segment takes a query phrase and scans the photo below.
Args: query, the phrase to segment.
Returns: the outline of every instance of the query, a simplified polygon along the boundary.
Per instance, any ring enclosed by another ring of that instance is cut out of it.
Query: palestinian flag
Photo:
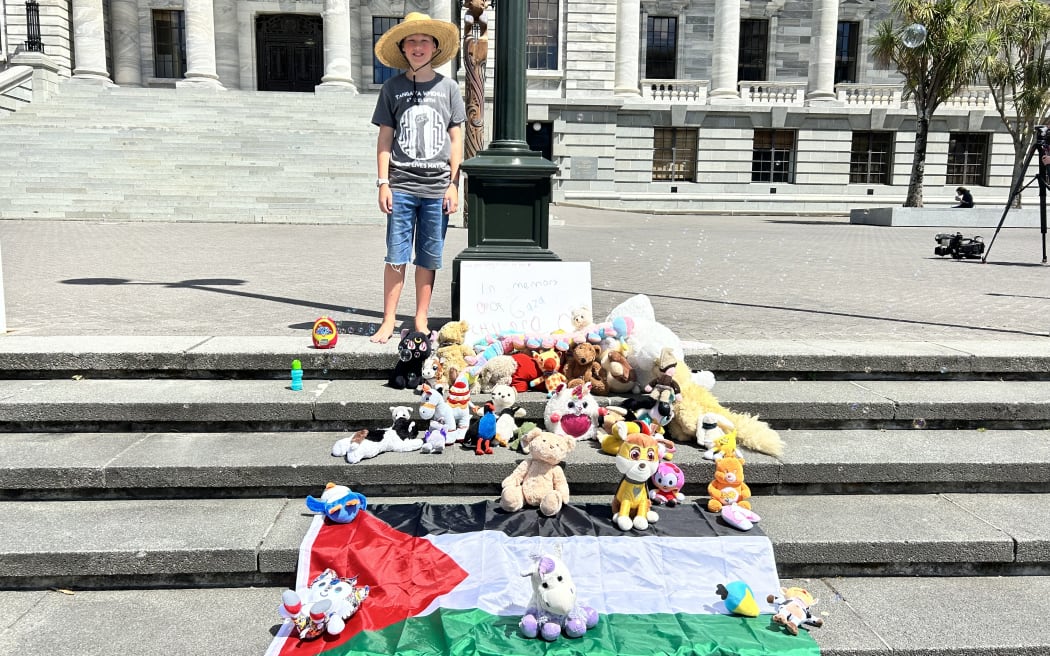
[[[793,637],[771,622],[765,595],[780,592],[770,541],[756,529],[744,534],[718,523],[714,516],[695,504],[659,508],[660,520],[646,533],[621,532],[611,524],[612,510],[608,504],[568,505],[554,519],[530,510],[506,514],[493,501],[466,505],[397,504],[372,506],[349,524],[337,524],[316,516],[300,550],[297,589],[303,589],[327,567],[344,577],[358,576],[358,585],[370,585],[370,593],[339,636],[300,640],[287,622],[268,649],[267,656],[338,655],[485,655],[552,654],[607,655],[814,656],[820,650],[805,630]],[[578,640],[561,637],[552,643],[522,637],[517,625],[532,597],[530,579],[521,575],[542,555],[559,550],[576,584],[578,601],[599,611],[598,625]],[[738,579],[750,584],[763,615],[753,619],[729,615],[715,588]]]

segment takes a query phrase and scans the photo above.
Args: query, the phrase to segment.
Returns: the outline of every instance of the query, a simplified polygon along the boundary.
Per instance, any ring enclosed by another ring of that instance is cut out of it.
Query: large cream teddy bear
[[[569,503],[569,489],[564,472],[560,464],[575,447],[576,441],[570,437],[549,432],[534,428],[522,438],[523,446],[528,449],[528,455],[502,483],[501,506],[505,511],[514,512],[522,509],[525,505],[538,506],[541,513],[547,516],[552,516],[558,513],[564,504]]]

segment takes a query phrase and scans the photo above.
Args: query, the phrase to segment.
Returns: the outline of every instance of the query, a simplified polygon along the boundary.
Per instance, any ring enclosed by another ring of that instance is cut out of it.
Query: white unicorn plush
[[[579,638],[598,623],[598,613],[592,608],[578,603],[575,586],[565,563],[557,555],[544,555],[538,559],[534,567],[522,572],[522,576],[531,577],[533,597],[519,625],[522,634],[529,638],[541,637],[549,642],[556,639],[564,632],[568,638]]]
[[[440,417],[439,424],[447,429],[445,444],[450,445],[462,439],[467,431],[458,429],[455,415],[445,399],[439,391],[427,385],[423,385],[419,415],[422,420],[430,420],[436,416]]]

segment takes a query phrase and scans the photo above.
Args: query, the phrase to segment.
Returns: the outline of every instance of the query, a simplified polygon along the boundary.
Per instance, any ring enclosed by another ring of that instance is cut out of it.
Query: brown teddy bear
[[[465,372],[470,366],[465,358],[476,356],[475,351],[464,343],[465,336],[469,329],[469,324],[465,321],[452,321],[443,325],[437,335],[437,343],[438,347],[435,353],[439,358],[443,358],[445,362],[445,389],[449,388],[459,374]]]
[[[606,374],[599,361],[599,351],[597,347],[589,343],[582,343],[574,345],[561,370],[568,380],[568,386],[573,387],[586,383],[591,383],[591,393],[597,395],[607,395]]]
[[[538,506],[541,513],[547,516],[552,516],[558,513],[564,504],[569,503],[569,489],[564,472],[560,464],[575,447],[576,441],[570,437],[558,435],[535,427],[522,438],[522,446],[528,449],[528,458],[520,463],[510,475],[503,480],[500,502],[502,508],[508,512],[515,512],[522,509],[525,505]]]
[[[698,423],[703,415],[709,412],[718,414],[728,418],[737,431],[738,444],[752,450],[779,457],[783,450],[783,442],[778,433],[765,422],[752,415],[733,412],[721,406],[718,401],[710,391],[694,382],[689,367],[680,362],[675,368],[673,377],[680,387],[681,393],[677,395],[673,408],[675,415],[667,427],[668,436],[678,442],[691,442],[696,439]]]

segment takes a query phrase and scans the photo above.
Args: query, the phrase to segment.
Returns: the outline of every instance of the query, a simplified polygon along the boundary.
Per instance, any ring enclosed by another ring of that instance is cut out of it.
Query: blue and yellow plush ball
[[[719,584],[716,589],[717,594],[724,600],[726,608],[732,613],[752,617],[758,617],[760,613],[758,605],[751,589],[747,584],[741,581],[735,581],[724,585]]]

